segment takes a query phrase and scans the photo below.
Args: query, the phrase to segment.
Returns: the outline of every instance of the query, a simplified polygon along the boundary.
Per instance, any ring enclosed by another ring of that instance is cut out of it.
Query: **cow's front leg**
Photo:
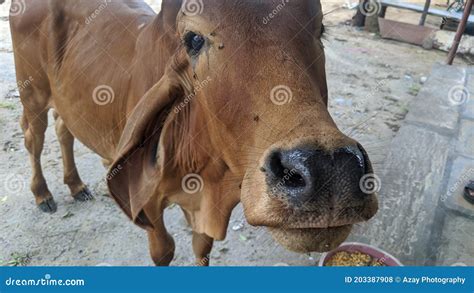
[[[201,234],[194,232],[193,233],[192,241],[193,249],[194,253],[196,257],[196,264],[199,266],[209,266],[210,257],[210,253],[212,249],[213,243],[213,238],[210,237],[205,234]]]
[[[157,266],[168,266],[171,262],[173,260],[175,248],[175,244],[173,238],[167,231],[164,225],[162,212],[156,212],[160,210],[152,205],[145,209],[151,219],[153,219],[153,230],[148,231],[149,246],[151,258]]]
[[[67,184],[71,192],[73,198],[78,201],[85,201],[92,200],[93,198],[92,194],[85,184],[83,182],[79,176],[74,157],[74,137],[69,130],[60,116],[54,111],[54,117],[56,121],[55,129],[57,134],[58,140],[60,144],[63,162],[64,174],[64,183]]]
[[[155,231],[148,231],[149,246],[150,252],[151,257],[156,266],[168,266],[174,258],[175,244],[173,238],[165,230],[164,234],[154,230]]]

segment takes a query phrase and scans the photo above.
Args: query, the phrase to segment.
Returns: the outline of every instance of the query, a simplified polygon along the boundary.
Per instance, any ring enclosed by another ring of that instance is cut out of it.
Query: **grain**
[[[358,251],[350,252],[342,251],[335,254],[326,262],[325,266],[385,266],[385,264],[380,260],[372,257],[364,253]]]

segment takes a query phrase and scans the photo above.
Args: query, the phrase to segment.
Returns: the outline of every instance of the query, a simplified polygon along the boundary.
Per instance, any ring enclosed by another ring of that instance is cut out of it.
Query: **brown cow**
[[[77,200],[87,200],[91,195],[76,171],[73,155],[73,142],[75,137],[111,164],[108,176],[109,191],[121,208],[134,222],[148,231],[151,255],[156,265],[168,265],[174,256],[174,242],[163,224],[163,211],[169,204],[179,204],[193,230],[193,248],[199,264],[207,265],[213,240],[224,240],[231,211],[241,200],[249,223],[256,226],[266,226],[277,241],[295,252],[326,251],[339,245],[348,235],[353,224],[368,220],[377,212],[377,201],[374,193],[361,188],[360,180],[373,172],[363,147],[339,131],[328,112],[324,53],[321,39],[323,30],[320,1],[242,0],[165,0],[158,16],[143,2],[136,0],[58,0],[36,1],[13,0],[13,5],[24,5],[22,12],[10,16],[18,81],[30,80],[32,84],[21,91],[24,114],[21,122],[33,168],[32,191],[41,210],[54,213],[56,206],[42,173],[40,160],[49,109],[54,109],[64,164],[64,180]]]

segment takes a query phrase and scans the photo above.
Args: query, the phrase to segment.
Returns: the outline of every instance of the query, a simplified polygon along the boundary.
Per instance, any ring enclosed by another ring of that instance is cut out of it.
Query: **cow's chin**
[[[346,226],[323,228],[291,229],[286,229],[269,227],[269,231],[275,240],[288,250],[301,253],[316,252],[327,252],[339,246],[349,235],[353,225],[344,225]]]

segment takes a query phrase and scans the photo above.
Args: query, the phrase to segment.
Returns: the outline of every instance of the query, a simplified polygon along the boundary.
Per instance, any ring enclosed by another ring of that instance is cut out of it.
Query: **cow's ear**
[[[165,30],[167,30],[171,29],[174,31],[176,30],[176,26],[177,16],[181,9],[183,0],[163,0],[160,13],[161,17],[162,17],[163,23]]]
[[[157,161],[157,151],[164,122],[175,100],[183,95],[183,89],[174,70],[168,68],[162,79],[149,90],[141,99],[128,118],[117,149],[116,158],[109,170],[107,178],[109,190],[112,196],[122,209],[133,222],[143,228],[152,228],[152,224],[155,219],[149,219],[142,209],[156,193],[163,173]]]

